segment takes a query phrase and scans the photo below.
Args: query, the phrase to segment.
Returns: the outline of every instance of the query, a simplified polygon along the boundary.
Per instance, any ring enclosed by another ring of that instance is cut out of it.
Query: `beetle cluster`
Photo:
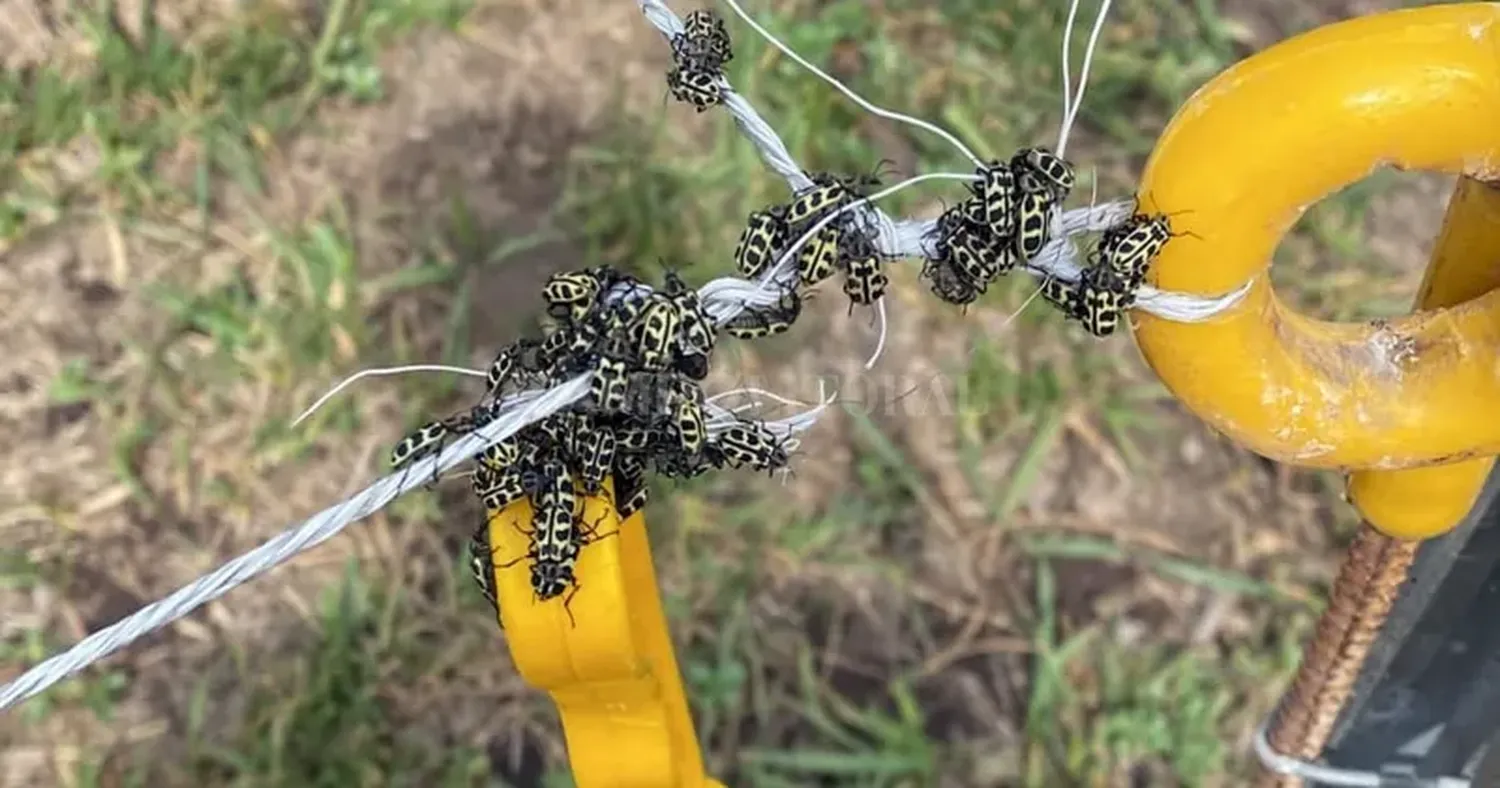
[[[1068,317],[1079,321],[1090,334],[1099,337],[1109,336],[1118,328],[1124,312],[1135,305],[1137,292],[1144,282],[1151,265],[1173,235],[1169,219],[1163,215],[1150,215],[1137,212],[1123,222],[1104,231],[1077,282],[1070,283],[1051,277],[1043,282],[1042,295]]]
[[[949,303],[963,307],[975,301],[994,282],[1017,267],[1030,263],[1050,241],[1052,212],[1060,207],[1076,182],[1071,164],[1044,148],[1025,148],[1007,162],[993,161],[980,167],[969,197],[946,211],[935,225],[931,242],[937,254],[924,265],[923,274],[934,294]],[[1153,261],[1173,235],[1167,217],[1137,212],[1123,222],[1106,230],[1075,283],[1048,276],[1041,287],[1043,296],[1094,336],[1105,337],[1115,332],[1125,311],[1132,307]]]
[[[666,72],[666,81],[671,95],[677,100],[691,105],[701,112],[722,103],[724,98],[723,66],[733,58],[729,34],[723,20],[711,9],[699,9],[688,14],[683,21],[684,29],[670,40],[673,66]]]
[[[747,311],[725,328],[733,335],[748,338],[780,333],[788,329],[800,312],[801,297],[797,286],[810,288],[842,272],[844,292],[852,306],[870,306],[883,297],[888,285],[884,258],[875,243],[874,234],[845,208],[867,196],[867,190],[880,184],[874,176],[844,176],[827,173],[810,174],[811,185],[795,193],[790,201],[750,213],[733,254],[737,271],[747,279],[761,279],[806,233],[813,232],[794,252],[795,277],[787,276],[780,302],[757,311]]]
[[[396,445],[391,462],[399,467],[439,450],[447,438],[483,427],[499,416],[501,398],[514,389],[549,387],[586,375],[589,393],[582,400],[490,446],[474,459],[473,489],[486,511],[486,521],[471,540],[471,565],[486,599],[496,603],[490,521],[508,506],[527,497],[534,511],[528,552],[503,566],[529,560],[531,587],[541,601],[565,596],[564,607],[577,590],[576,563],[583,547],[607,535],[583,520],[583,498],[607,494],[622,519],[642,509],[649,497],[646,474],[689,479],[713,469],[750,468],[772,471],[787,466],[787,449],[765,426],[743,421],[709,428],[702,388],[719,330],[745,340],[787,332],[801,313],[804,291],[840,274],[851,307],[878,303],[888,289],[885,261],[866,213],[850,207],[865,200],[879,178],[816,173],[789,201],[750,213],[733,255],[738,273],[781,290],[774,304],[748,307],[717,326],[694,291],[672,273],[658,290],[607,266],[559,273],[548,279],[542,293],[551,323],[540,338],[524,338],[501,350],[489,367],[487,398],[472,410],[425,425]],[[928,240],[932,252],[921,273],[935,295],[952,305],[967,306],[1007,272],[1032,262],[1049,242],[1053,217],[1076,184],[1070,163],[1040,146],[979,166],[968,196],[941,216]],[[1043,295],[1097,336],[1112,333],[1171,231],[1164,217],[1136,214],[1104,235],[1077,283],[1047,279]],[[671,42],[672,67],[666,78],[673,96],[702,110],[722,104],[727,88],[722,69],[733,56],[724,20],[708,9],[689,14]]]
[[[978,299],[992,283],[1017,267],[1029,265],[1051,240],[1053,214],[1066,200],[1076,181],[1072,164],[1045,147],[1022,148],[1009,159],[980,163],[968,197],[941,215],[927,241],[931,252],[921,272],[931,291],[944,301],[964,308]],[[1149,265],[1172,234],[1166,217],[1137,214],[1106,233],[1075,282],[1048,277],[1042,285],[1043,296],[1096,337],[1108,336],[1117,329],[1124,311],[1132,307]],[[873,233],[857,229],[854,216],[823,225],[797,249],[795,281],[777,279],[784,296],[771,306],[746,311],[725,328],[740,337],[758,337],[787,331],[800,312],[801,298],[796,286],[811,287],[841,270],[851,306],[873,304],[883,296],[889,283]],[[798,192],[791,203],[751,212],[734,254],[737,268],[747,279],[759,279],[797,238],[821,217],[860,198],[857,181],[821,174],[812,176],[813,186]],[[666,76],[673,96],[703,111],[724,101],[723,65],[732,57],[728,32],[720,16],[703,8],[687,15],[681,31],[670,38],[673,67]]]
[[[924,265],[923,275],[935,295],[949,303],[963,307],[975,301],[993,283],[1019,265],[1028,264],[1050,241],[1051,215],[1065,200],[1076,180],[1070,163],[1044,148],[1027,148],[1016,153],[1009,161],[991,161],[978,168],[970,196],[946,211],[935,225],[931,245],[937,254]]]
[[[528,553],[498,568],[529,560],[530,583],[538,599],[570,598],[577,589],[576,564],[581,548],[605,535],[583,519],[583,497],[606,495],[606,479],[613,478],[612,505],[623,519],[640,510],[648,499],[647,472],[674,478],[692,478],[712,469],[749,468],[771,471],[787,466],[788,455],[780,440],[762,425],[746,421],[728,424],[710,436],[705,417],[705,399],[698,382],[706,376],[718,331],[696,293],[676,275],[669,272],[660,291],[607,266],[553,274],[542,288],[549,323],[541,338],[523,338],[499,351],[488,370],[485,402],[464,413],[424,425],[396,445],[390,460],[398,468],[440,450],[448,438],[480,428],[499,416],[501,399],[514,390],[554,386],[584,374],[590,382],[584,399],[490,446],[473,459],[472,485],[488,516],[470,542],[471,566],[485,596],[494,602],[494,564],[488,541],[489,521],[521,498],[529,498],[534,512]],[[732,335],[749,336],[746,325],[785,317],[776,308],[740,316],[726,327]]]

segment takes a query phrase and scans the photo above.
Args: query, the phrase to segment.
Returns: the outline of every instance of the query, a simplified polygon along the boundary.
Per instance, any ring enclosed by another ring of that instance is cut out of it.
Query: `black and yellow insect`
[[[495,581],[495,571],[492,548],[489,536],[489,525],[487,517],[485,522],[474,532],[468,545],[469,563],[471,574],[481,593],[493,608],[498,621],[500,611]]]
[[[526,348],[520,341],[502,349],[494,358],[487,370],[487,396],[496,397],[502,395],[504,387],[521,368],[523,361],[522,356]]]
[[[535,475],[535,471],[540,468],[545,461],[550,458],[555,451],[553,447],[544,445],[540,442],[529,438],[523,430],[521,444],[521,459],[517,466],[524,481]],[[527,483],[522,486],[528,495],[536,489],[534,484]]]
[[[599,495],[603,490],[604,482],[611,472],[617,447],[616,437],[612,429],[606,426],[595,424],[575,436],[574,454],[579,466],[578,483],[587,495]]]
[[[577,583],[572,576],[578,550],[577,541],[574,537],[574,521],[577,515],[577,501],[572,478],[563,465],[555,461],[548,461],[535,471],[534,512],[528,553],[500,567],[505,568],[527,558],[532,560],[530,580],[534,594],[539,600],[546,601],[561,595]]]
[[[498,402],[491,402],[474,407],[468,411],[423,425],[397,443],[390,456],[390,463],[393,469],[400,469],[420,459],[440,452],[448,438],[466,434],[485,426],[498,415]]]
[[[521,460],[521,445],[514,435],[503,439],[486,447],[475,459],[479,466],[495,471],[501,471],[516,468]]]
[[[601,279],[592,271],[570,271],[554,273],[543,286],[543,297],[547,304],[547,313],[554,318],[572,322],[581,321],[593,307],[600,294],[602,287]]]
[[[724,98],[724,87],[717,74],[703,71],[682,69],[674,67],[666,72],[666,79],[670,94],[675,99],[692,106],[700,113],[723,102]]]
[[[616,439],[616,452],[615,456],[617,465],[626,456],[643,454],[664,443],[664,438],[660,430],[646,424],[627,424],[613,428]]]
[[[1092,264],[1081,271],[1078,283],[1068,283],[1050,276],[1043,284],[1043,296],[1071,318],[1078,320],[1091,335],[1103,338],[1114,333],[1122,321],[1125,311],[1134,305],[1135,297],[1127,283],[1106,266]]]
[[[992,161],[979,168],[978,175],[982,179],[970,186],[975,197],[962,203],[964,217],[973,225],[987,229],[998,240],[1008,239],[1015,231],[1017,216],[1017,188],[1014,170],[1007,162]]]
[[[633,367],[639,363],[640,319],[645,306],[639,300],[612,302],[607,308],[596,311],[587,322],[574,326],[575,334],[563,348],[561,354],[553,360],[554,382],[558,383],[581,374],[597,372],[600,360],[606,358]]]
[[[957,271],[950,256],[936,260],[929,260],[924,264],[922,277],[928,281],[930,290],[940,299],[952,305],[964,307],[976,301],[981,294],[979,287],[969,279]]]
[[[1079,293],[1079,286],[1075,283],[1071,283],[1048,274],[1042,283],[1041,294],[1044,299],[1055,306],[1066,318],[1076,319],[1080,316],[1079,307],[1080,302]]]
[[[1173,235],[1168,218],[1160,215],[1153,216],[1135,215],[1125,222],[1107,230],[1102,234],[1096,253],[1100,263],[1107,266],[1133,291],[1143,283],[1151,265]]]
[[[555,327],[545,335],[541,341],[537,352],[539,363],[543,368],[550,370],[566,358],[566,351],[573,334],[579,330],[579,325]]]
[[[1016,177],[1017,184],[1023,192],[1045,192],[1059,203],[1066,199],[1077,181],[1072,165],[1046,148],[1034,147],[1020,150],[1012,157],[1011,167]]]
[[[562,411],[548,416],[527,426],[520,432],[523,442],[540,447],[547,458],[563,457],[573,453],[578,438],[592,428],[588,414],[571,411]]]
[[[1017,191],[1015,217],[1016,225],[1014,249],[1021,262],[1028,262],[1038,255],[1051,238],[1051,220],[1053,211],[1064,202],[1076,182],[1072,166],[1063,159],[1045,148],[1027,148],[1016,153],[1011,160]]]
[[[843,232],[836,222],[823,227],[798,250],[797,263],[799,279],[805,287],[811,287],[831,277],[837,269]]]
[[[625,320],[626,310],[616,307],[592,311],[587,320],[569,326],[566,332],[566,338],[559,351],[559,355],[554,361],[553,368],[560,376],[567,377],[581,372],[592,359],[601,352],[610,341],[622,342],[628,330]],[[620,346],[620,352],[627,352]]]
[[[616,324],[616,310],[594,311],[585,321],[560,325],[552,329],[541,342],[536,355],[540,375],[548,385],[555,385],[589,370],[602,344],[610,337],[622,333],[613,328]]]
[[[442,442],[452,434],[443,421],[436,421],[422,426],[399,441],[393,449],[390,458],[392,468],[399,469],[419,459],[440,451]]]
[[[620,298],[610,304],[607,311],[603,314],[597,324],[602,332],[602,336],[611,337],[628,335],[630,327],[635,324],[649,300],[647,296],[635,291],[627,297]]]
[[[603,413],[616,413],[621,411],[625,403],[628,379],[630,371],[626,361],[605,355],[599,358],[590,380],[589,401],[596,410]]]
[[[665,280],[665,296],[675,306],[679,322],[679,334],[672,338],[678,346],[678,357],[708,356],[712,353],[717,339],[714,325],[703,305],[699,295],[674,273],[668,273]],[[692,375],[698,379],[704,375]]]
[[[943,213],[945,218],[951,213],[964,223],[983,230],[989,232],[987,221],[987,209],[982,199],[977,196],[972,196],[961,201]]]
[[[564,554],[575,519],[578,515],[581,503],[577,496],[573,477],[564,464],[555,460],[548,460],[539,470],[536,491],[533,495],[534,508],[532,546],[538,561],[559,560]]]
[[[814,222],[860,198],[864,184],[873,181],[878,185],[878,180],[843,177],[828,173],[816,173],[809,176],[812,186],[799,190],[786,210],[785,220],[793,230],[802,231]]]
[[[652,293],[631,328],[631,338],[639,367],[644,370],[655,371],[666,370],[670,364],[682,317],[677,305],[672,299],[660,293]]]
[[[770,269],[778,253],[788,241],[788,227],[785,217],[785,209],[781,206],[774,206],[769,209],[751,212],[734,251],[734,259],[737,270],[745,279],[757,279]]]
[[[1055,203],[1050,193],[1024,191],[1017,197],[1016,228],[1014,239],[1014,251],[1021,262],[1029,262],[1039,254],[1051,238],[1051,215]]]
[[[472,489],[488,513],[492,514],[500,511],[526,496],[522,470],[517,466],[501,470],[495,470],[482,465],[475,469],[472,479]]]
[[[1114,333],[1122,321],[1124,313],[1134,302],[1133,291],[1107,267],[1094,265],[1085,268],[1080,277],[1079,286],[1079,318],[1086,331],[1097,337],[1106,337]]]
[[[748,467],[757,470],[773,471],[787,466],[789,457],[780,440],[765,427],[754,423],[747,422],[732,425],[713,437],[710,442],[710,459],[717,467],[732,468]]]
[[[681,451],[689,455],[695,455],[702,451],[707,436],[701,403],[688,396],[678,396],[672,404],[672,414]]]
[[[864,306],[872,305],[884,296],[888,283],[888,278],[884,270],[882,258],[876,254],[851,260],[846,264],[843,288],[845,294],[851,300],[851,310],[855,305]]]
[[[640,455],[616,455],[614,467],[614,489],[616,504],[616,510],[621,520],[626,519],[644,507],[649,499],[649,489],[645,480],[646,466],[645,460]]]
[[[946,235],[940,252],[951,263],[953,270],[962,275],[982,295],[989,285],[1002,276],[1014,269],[1016,262],[1015,252],[1012,246],[998,241],[992,236],[960,222]]]
[[[570,603],[579,586],[575,574],[579,549],[576,543],[569,541],[556,551],[556,558],[536,559],[532,564],[530,580],[533,592],[539,601],[547,601],[567,594],[563,604],[571,619]]]
[[[563,464],[555,461],[547,461],[537,470],[534,515],[528,554],[501,566],[505,568],[525,559],[531,559],[530,583],[534,594],[539,601],[547,601],[565,595],[564,608],[572,620],[570,602],[580,587],[575,575],[576,563],[582,548],[588,544],[610,534],[601,535],[580,526],[580,508],[572,477]]]
[[[732,318],[723,326],[723,330],[735,337],[743,339],[755,339],[777,335],[789,330],[800,315],[803,301],[794,287],[787,287],[777,303],[762,307],[747,307],[744,311]]]
[[[683,31],[673,37],[670,43],[674,60],[680,67],[709,72],[717,72],[733,58],[731,43],[727,28],[722,18],[711,9],[697,9],[683,18]]]

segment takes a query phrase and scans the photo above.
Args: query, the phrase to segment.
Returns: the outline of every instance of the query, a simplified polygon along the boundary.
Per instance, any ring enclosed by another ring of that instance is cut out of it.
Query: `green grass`
[[[351,565],[343,583],[326,593],[319,612],[317,637],[300,660],[262,674],[261,684],[252,695],[239,739],[228,744],[193,741],[192,772],[205,785],[330,788],[359,785],[428,785],[446,788],[477,785],[490,768],[484,755],[461,747],[437,749],[424,744],[424,737],[400,737],[401,722],[393,717],[381,695],[389,682],[421,668],[411,663],[429,659],[432,652],[411,649],[409,644],[392,641],[388,634],[402,625],[390,619],[403,614],[399,598],[384,597],[359,578],[357,565]],[[214,702],[205,685],[195,696],[189,719],[190,730],[199,726]]]
[[[60,708],[81,708],[101,722],[107,723],[114,719],[117,705],[123,694],[129,679],[125,673],[113,667],[97,666],[86,671],[78,677],[42,692],[18,709],[18,715],[24,724],[38,726],[50,715]],[[58,578],[57,567],[40,564],[22,552],[8,549],[0,551],[0,592],[28,592],[37,590]],[[20,629],[3,634],[0,638],[0,664],[34,664],[50,656],[65,644],[45,630]]]
[[[811,730],[804,743],[786,749],[749,749],[740,754],[747,784],[769,788],[788,788],[816,781],[835,780],[843,784],[888,787],[930,783],[938,777],[941,746],[927,739],[923,714],[911,689],[901,680],[891,682],[884,696],[855,702],[827,689],[816,675],[810,657],[804,651],[797,663],[800,694],[795,701],[794,712]]]
[[[1302,627],[1290,627],[1276,636],[1280,642],[1265,654],[1239,653],[1228,659],[1206,650],[1183,650],[1152,643],[1134,647],[1121,644],[1101,623],[1064,635],[1056,607],[1057,578],[1046,559],[1036,565],[1037,628],[1034,635],[1035,655],[1026,726],[1032,745],[1027,758],[1025,785],[1089,784],[1105,775],[1123,775],[1149,761],[1164,766],[1182,786],[1218,784],[1236,754],[1225,744],[1236,732],[1225,725],[1259,682],[1279,680],[1295,668]]]
[[[80,12],[68,21],[82,30],[94,57],[80,67],[47,64],[27,70],[7,71],[0,84],[0,148],[0,180],[7,192],[0,218],[0,241],[8,240],[34,222],[55,220],[59,211],[81,198],[100,199],[115,207],[131,210],[166,200],[196,204],[205,217],[212,206],[215,179],[228,178],[241,187],[258,192],[263,186],[258,163],[271,140],[295,128],[318,101],[341,96],[369,102],[382,97],[382,77],[373,60],[378,48],[394,36],[422,23],[455,24],[465,9],[461,3],[402,0],[340,0],[330,5],[328,17],[309,26],[267,5],[250,13],[255,23],[231,26],[189,46],[178,42],[160,28],[153,16],[143,12],[139,40],[126,34],[113,2]],[[81,183],[59,185],[28,176],[26,164],[40,164],[55,150],[82,140],[98,150],[98,167]],[[162,183],[153,168],[163,155],[189,146],[192,183]]]
[[[703,751],[714,774],[734,786],[1111,785],[1143,769],[1179,786],[1234,785],[1246,762],[1233,744],[1271,701],[1317,608],[1308,580],[1288,567],[1236,566],[1063,532],[1009,530],[1024,518],[1047,522],[1036,496],[1050,468],[1092,463],[1071,436],[1073,414],[1086,416],[1139,479],[1150,479],[1155,449],[1181,438],[1182,421],[1163,418],[1165,391],[1143,378],[1127,343],[1085,341],[1038,302],[999,335],[967,334],[966,356],[945,361],[944,411],[911,430],[891,408],[844,407],[841,434],[813,433],[798,467],[826,495],[793,511],[775,483],[735,475],[656,485],[648,519]],[[93,55],[0,76],[0,248],[20,248],[50,226],[108,217],[135,246],[174,262],[130,283],[129,298],[154,315],[148,331],[117,331],[118,357],[61,348],[45,392],[53,405],[89,404],[100,429],[99,474],[129,489],[142,519],[188,528],[154,546],[164,551],[256,541],[265,484],[326,475],[324,505],[385,457],[371,433],[428,420],[467,390],[449,376],[387,382],[392,404],[377,412],[357,394],[339,398],[296,430],[285,424],[331,380],[356,367],[418,360],[468,363],[494,339],[475,335],[490,310],[480,288],[559,236],[576,265],[614,264],[651,276],[675,268],[695,283],[726,273],[742,217],[787,192],[724,116],[708,114],[702,136],[680,128],[690,111],[672,103],[596,135],[566,163],[566,192],[535,234],[492,224],[465,194],[444,187],[430,237],[410,238],[407,258],[377,266],[350,195],[334,187],[311,214],[290,218],[269,203],[268,165],[294,138],[324,142],[329,111],[362,112],[392,97],[396,80],[379,69],[380,55],[419,29],[457,36],[468,5],[450,0],[340,0],[314,20],[259,6],[179,41],[146,21],[142,38],[127,37],[107,6],[71,16]],[[555,717],[536,697],[514,696],[502,645],[448,543],[467,510],[433,494],[399,501],[359,547],[391,560],[363,562],[326,593],[306,620],[273,630],[292,646],[216,638],[213,653],[232,664],[233,690],[204,679],[166,741],[187,754],[160,762],[155,744],[142,745],[127,765],[92,751],[72,777],[75,785],[373,786],[568,785]],[[1045,0],[920,2],[750,3],[759,20],[814,63],[826,66],[854,48],[862,64],[846,81],[875,103],[943,124],[986,158],[1032,143],[1053,144],[1060,115],[1058,44],[1066,8]],[[1240,54],[1214,1],[1118,0],[1073,143],[1085,195],[1096,180],[1102,198],[1126,194],[1155,134],[1185,95]],[[968,546],[935,549],[934,519],[951,508],[944,479],[923,458],[924,429],[951,430],[954,467],[983,510],[968,532],[1001,531],[1004,562],[983,592],[1015,604],[1002,633],[1030,651],[986,653],[996,667],[951,666],[995,692],[1014,675],[1021,682],[992,731],[954,726],[956,679],[920,669],[964,618],[917,598]],[[882,157],[909,154],[918,171],[964,172],[970,165],[940,139],[911,127],[875,135],[861,112],[730,19],[737,51],[729,76],[809,169],[870,172]],[[1207,644],[1080,619],[1057,602],[1071,584],[1124,568],[1176,593],[1234,597],[1250,623]],[[1310,213],[1285,253],[1293,273],[1277,285],[1305,293],[1328,315],[1363,315],[1382,291],[1322,273],[1327,258],[1359,255],[1376,180]],[[25,707],[38,726],[82,708],[106,723],[128,688],[114,669],[88,674]],[[61,645],[38,630],[0,642],[0,665],[29,663]],[[957,186],[902,192],[884,206],[899,215],[955,199]],[[973,316],[1013,312],[1031,292],[1021,283],[993,289]],[[890,635],[890,644],[830,643],[832,629],[854,619]],[[262,602],[300,593],[269,579],[227,598]],[[49,583],[47,571],[0,568],[0,590]],[[56,167],[79,144],[96,151],[91,170],[62,179]],[[479,731],[515,739],[525,765],[507,763],[508,741],[481,746]],[[1342,518],[1336,488],[1307,493]],[[224,227],[246,236],[247,248],[226,250]],[[255,419],[210,448],[202,437]],[[832,466],[838,438],[847,440],[847,467]],[[515,32],[489,18],[496,41]],[[965,330],[948,317],[932,331]]]
[[[188,44],[169,36],[150,15],[139,19],[140,37],[128,36],[113,4],[84,9],[65,21],[82,30],[94,56],[81,63],[49,64],[0,76],[0,117],[15,118],[0,133],[0,244],[74,212],[102,212],[119,220],[124,234],[157,252],[193,262],[135,286],[170,323],[160,336],[122,338],[147,390],[80,389],[91,373],[85,360],[72,361],[52,385],[61,397],[90,398],[117,433],[117,473],[146,500],[135,463],[162,424],[183,412],[233,413],[238,387],[247,379],[261,380],[281,391],[295,391],[295,384],[353,363],[374,339],[369,314],[383,302],[415,287],[459,279],[461,266],[434,254],[392,276],[373,279],[359,255],[342,204],[298,227],[271,227],[255,214],[240,218],[263,232],[269,251],[224,276],[194,260],[217,249],[207,236],[220,217],[218,202],[228,189],[253,199],[265,195],[265,156],[292,134],[316,131],[315,111],[328,102],[370,103],[383,98],[383,77],[374,61],[381,48],[420,27],[456,27],[468,6],[461,0],[338,0],[322,18],[303,20],[266,3],[251,9],[244,18],[210,27]],[[258,430],[254,447],[258,461],[268,465],[300,458],[323,429],[353,431],[360,423],[347,402],[336,401],[320,416],[317,430],[289,432],[279,420]],[[60,150],[82,143],[98,150],[98,167],[70,185],[44,174]],[[186,179],[166,180],[161,165],[169,157]],[[219,479],[214,488],[233,498],[232,485]],[[298,402],[286,401],[280,406],[293,413]]]

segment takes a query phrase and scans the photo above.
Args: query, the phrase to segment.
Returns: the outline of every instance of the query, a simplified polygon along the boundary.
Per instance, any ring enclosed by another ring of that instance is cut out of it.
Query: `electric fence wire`
[[[328,508],[161,599],[88,636],[70,648],[39,663],[0,688],[0,710],[12,707],[143,637],[166,626],[298,554],[327,541],[349,525],[385,507],[388,503],[475,456],[478,452],[587,396],[589,377],[584,374],[549,390],[525,392],[506,399],[494,420],[408,468],[386,476],[348,499]],[[1076,252],[1067,236],[1101,231],[1125,219],[1131,209],[1127,203],[1115,202],[1064,212],[1054,217],[1056,239],[1031,262],[1031,271],[1075,282],[1080,271]],[[734,121],[767,163],[797,191],[813,184],[792,158],[781,139],[742,96],[729,89],[724,102]],[[866,209],[881,252],[890,257],[933,257],[929,237],[936,220],[893,220],[864,199],[852,207]],[[711,281],[698,292],[719,324],[747,306],[767,306],[779,297],[770,278],[755,283],[731,277]],[[1162,317],[1182,321],[1202,320],[1234,305],[1246,288],[1215,299],[1147,289],[1141,291],[1137,306]],[[659,0],[637,0],[645,17],[668,38],[682,31],[682,21]],[[875,107],[798,57],[756,24],[731,0],[726,1],[762,35],[868,110],[888,117],[897,114]],[[808,428],[831,400],[832,394],[813,410],[764,425],[778,436],[789,437]],[[710,414],[710,433],[729,423],[721,411]],[[948,135],[930,124],[899,116],[940,134]],[[918,176],[902,186],[939,176]],[[949,136],[972,160],[973,154]]]

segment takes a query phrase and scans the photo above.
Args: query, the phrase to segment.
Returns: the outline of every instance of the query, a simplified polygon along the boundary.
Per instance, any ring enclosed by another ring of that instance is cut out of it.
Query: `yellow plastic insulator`
[[[1492,457],[1434,466],[1391,471],[1371,470],[1354,472],[1348,481],[1349,499],[1374,528],[1392,537],[1419,540],[1444,533],[1458,525],[1471,509],[1495,461]],[[1437,237],[1426,273],[1415,302],[1417,309],[1436,309],[1457,305],[1500,287],[1500,202],[1500,188],[1463,177],[1451,197],[1442,230]]]
[[[561,717],[575,783],[580,788],[724,788],[706,776],[659,597],[642,512],[622,522],[606,499],[586,498],[582,521],[596,528],[597,540],[583,547],[575,571],[580,584],[565,609],[563,598],[537,602],[529,582],[529,558],[504,567],[529,551],[532,508],[526,499],[490,516],[489,528],[500,614],[513,660],[524,680],[551,695]]]
[[[1164,289],[1215,297],[1253,282],[1245,298],[1223,314],[1199,325],[1173,322],[1138,313],[1136,336],[1147,361],[1178,398],[1206,422],[1259,454],[1292,464],[1349,470],[1414,468],[1500,454],[1500,289],[1448,308],[1362,324],[1330,323],[1296,313],[1274,297],[1267,274],[1273,251],[1307,206],[1384,165],[1485,178],[1500,174],[1500,7],[1492,3],[1465,3],[1389,12],[1329,25],[1275,45],[1227,70],[1198,91],[1175,115],[1148,162],[1139,194],[1145,211],[1168,213],[1178,233],[1153,266],[1153,283]]]

